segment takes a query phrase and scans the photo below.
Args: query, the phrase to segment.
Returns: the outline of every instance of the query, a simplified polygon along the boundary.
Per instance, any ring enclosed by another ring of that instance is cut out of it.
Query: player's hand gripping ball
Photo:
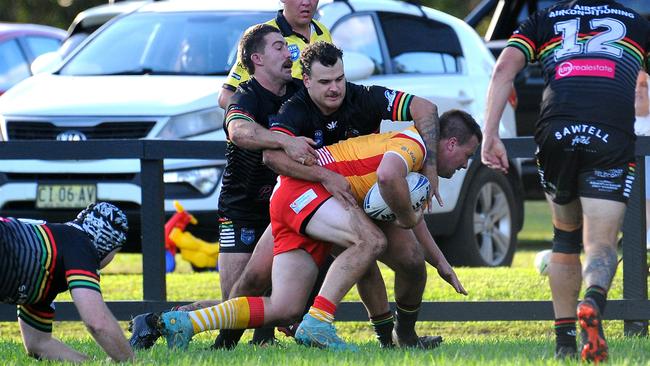
[[[397,218],[381,196],[378,184],[376,182],[370,189],[366,195],[363,205],[365,213],[373,219],[381,221],[393,221]],[[414,172],[410,172],[406,177],[410,193],[411,204],[413,209],[417,210],[421,208],[425,205],[430,189],[430,184],[428,180],[424,175]]]

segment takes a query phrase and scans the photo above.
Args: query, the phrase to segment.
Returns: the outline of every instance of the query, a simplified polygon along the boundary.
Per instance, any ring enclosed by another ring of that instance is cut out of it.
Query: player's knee
[[[355,231],[356,236],[353,240],[353,245],[358,245],[363,246],[364,252],[369,254],[376,258],[384,252],[387,248],[387,240],[385,236],[382,231],[378,228],[373,225],[367,228],[361,228],[356,233]]]
[[[398,266],[403,270],[414,271],[418,269],[425,270],[424,257],[422,251],[421,251],[417,242],[409,242],[407,243],[402,243],[395,258],[398,260]]]
[[[385,236],[381,231],[377,229],[366,239],[366,245],[370,250],[372,254],[375,258],[379,256],[386,251],[387,247],[387,240]]]
[[[554,227],[553,246],[552,250],[554,253],[571,254],[580,254],[582,247],[582,227],[571,231],[567,231]]]

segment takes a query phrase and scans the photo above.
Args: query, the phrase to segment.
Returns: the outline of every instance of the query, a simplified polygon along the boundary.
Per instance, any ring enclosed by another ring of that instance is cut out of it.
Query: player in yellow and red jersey
[[[210,329],[239,329],[290,323],[301,315],[311,289],[318,273],[318,265],[329,252],[333,243],[342,249],[328,272],[320,292],[296,333],[297,342],[322,348],[354,349],[339,338],[332,323],[336,306],[347,292],[365,273],[386,248],[387,242],[379,227],[358,207],[345,207],[326,190],[322,184],[282,176],[271,199],[270,210],[273,234],[275,241],[272,275],[273,292],[270,297],[237,297],[216,306],[189,312],[180,311],[164,313],[161,317],[161,330],[170,347],[185,348],[194,334]],[[408,172],[421,169],[425,158],[424,142],[414,127],[403,131],[357,137],[318,150],[320,166],[344,174],[352,186],[355,197],[359,202],[376,181],[383,197],[398,219],[394,224],[413,231],[423,249],[427,261],[447,274],[441,275],[459,293],[466,294],[464,288],[436,245],[422,220],[422,212],[411,209],[408,185],[405,178]],[[449,111],[440,117],[441,135],[437,152],[438,175],[448,178],[457,170],[465,167],[482,139],[479,127],[470,115],[461,111]],[[273,150],[266,150],[265,161],[272,168],[278,167]]]
[[[411,127],[401,132],[368,135],[355,138],[353,143],[349,140],[318,149],[319,159],[318,164],[345,177],[351,185],[352,192],[358,203],[362,203],[367,192],[377,181],[377,170],[385,154],[391,154],[399,157],[406,164],[406,173],[420,170],[426,155],[424,144],[415,127]],[[305,228],[309,220],[323,203],[333,196],[321,184],[285,176],[281,176],[271,199],[270,213],[275,244],[274,255],[301,248],[311,254],[316,264],[320,266],[330,251],[330,244],[315,240],[305,235]]]

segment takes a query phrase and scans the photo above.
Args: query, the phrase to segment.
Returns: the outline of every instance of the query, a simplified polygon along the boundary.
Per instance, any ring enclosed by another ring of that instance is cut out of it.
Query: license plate
[[[37,187],[36,204],[36,208],[84,208],[91,203],[96,202],[97,194],[97,187],[93,184],[80,184],[76,185],[70,184],[61,185],[51,184],[39,184]]]

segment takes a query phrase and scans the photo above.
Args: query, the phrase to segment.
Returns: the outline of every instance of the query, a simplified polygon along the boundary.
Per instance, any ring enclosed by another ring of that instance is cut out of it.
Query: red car
[[[30,69],[30,65],[35,58],[43,53],[55,51],[60,47],[61,43],[66,36],[66,32],[60,29],[48,26],[29,24],[5,23],[0,23],[0,96],[11,87],[20,81],[32,75]]]

